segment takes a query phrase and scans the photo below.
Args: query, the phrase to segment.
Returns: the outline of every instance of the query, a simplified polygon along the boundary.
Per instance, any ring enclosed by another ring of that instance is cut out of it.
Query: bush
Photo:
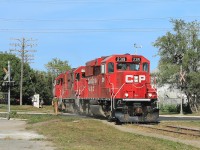
[[[192,112],[190,108],[189,104],[183,104],[183,112],[187,114],[191,114]],[[177,109],[179,113],[180,111],[180,105],[177,105]]]
[[[162,112],[171,113],[178,113],[179,111],[177,105],[171,105],[173,104],[169,105],[162,105],[161,104],[160,109]]]

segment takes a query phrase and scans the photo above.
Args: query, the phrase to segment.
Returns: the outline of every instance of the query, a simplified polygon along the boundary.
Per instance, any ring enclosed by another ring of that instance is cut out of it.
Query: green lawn
[[[77,116],[63,116],[59,115],[57,116],[50,114],[53,110],[52,106],[45,106],[42,108],[37,108],[30,106],[11,106],[11,118],[18,118],[27,119],[28,124],[27,129],[34,130],[46,136],[48,140],[55,144],[59,150],[98,150],[139,150],[156,150],[154,149],[163,150],[178,150],[182,149],[187,150],[197,150],[197,148],[179,143],[171,141],[164,140],[136,135],[132,133],[128,133],[120,131],[110,126],[105,124],[100,121],[88,118]],[[48,114],[38,115],[20,115],[14,112],[22,112],[20,111],[27,112],[42,112],[42,113],[46,112]],[[6,109],[1,107],[0,109]]]
[[[49,141],[53,142],[59,150],[106,150],[104,149],[111,150],[147,150],[145,149],[152,150],[156,149],[161,150],[178,150],[182,149],[187,150],[197,150],[197,148],[174,142],[170,141],[153,138],[136,135],[132,133],[128,133],[120,131],[116,129],[97,120],[75,116],[64,116],[58,115],[60,116],[50,115],[19,115],[15,114],[15,117],[19,117],[27,120],[28,124],[28,129],[37,131],[41,134],[45,135]]]
[[[23,106],[17,105],[11,105],[10,108],[11,112],[33,112],[48,113],[53,113],[53,107],[50,105],[45,105],[41,108],[37,108],[32,106],[33,105],[21,105]],[[0,104],[0,112],[7,112],[8,105],[2,104]]]

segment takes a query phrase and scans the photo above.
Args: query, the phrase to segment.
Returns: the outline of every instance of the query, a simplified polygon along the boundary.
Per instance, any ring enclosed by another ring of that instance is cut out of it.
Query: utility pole
[[[30,52],[35,52],[35,50],[27,50],[25,49],[29,47],[31,48],[36,45],[33,45],[35,44],[29,43],[33,41],[33,39],[28,39],[22,38],[20,39],[13,39],[19,42],[18,43],[10,44],[11,46],[15,46],[15,49],[11,49],[10,52],[15,51],[19,53],[19,56],[21,60],[21,69],[20,84],[20,105],[22,105],[23,99],[22,101],[23,93],[23,77],[24,67],[24,63],[28,63],[29,60],[33,60],[29,58],[31,57],[29,56],[33,56],[31,55],[26,54]],[[16,47],[19,47],[19,49],[16,49]]]
[[[183,73],[183,65],[182,64],[183,54],[175,54],[174,57],[174,63],[180,64],[180,74],[179,72],[180,76],[179,80],[180,82],[180,88],[181,92],[180,99],[181,97],[180,106],[180,114],[183,115],[183,90],[184,82],[186,82],[185,77],[185,72],[186,74],[185,70]]]
[[[8,61],[8,75],[9,73],[8,78],[8,85],[9,83],[8,90],[8,114],[7,118],[9,121],[10,117],[10,87],[11,83],[10,78],[11,78],[10,65],[10,61]]]

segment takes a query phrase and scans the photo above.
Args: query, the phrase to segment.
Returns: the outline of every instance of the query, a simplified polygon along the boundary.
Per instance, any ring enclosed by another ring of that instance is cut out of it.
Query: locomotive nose
[[[145,84],[145,79],[146,79],[145,75],[135,74],[130,72],[128,73],[124,73],[122,77],[123,79],[124,84],[122,92],[122,97],[125,98],[145,98],[146,91]]]

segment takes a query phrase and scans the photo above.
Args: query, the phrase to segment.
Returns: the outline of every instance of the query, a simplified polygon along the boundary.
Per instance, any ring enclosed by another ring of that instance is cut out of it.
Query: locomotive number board
[[[126,62],[127,60],[127,58],[125,57],[116,57],[116,61],[119,62]]]
[[[141,58],[132,58],[132,61],[136,63],[139,63],[141,60]]]

